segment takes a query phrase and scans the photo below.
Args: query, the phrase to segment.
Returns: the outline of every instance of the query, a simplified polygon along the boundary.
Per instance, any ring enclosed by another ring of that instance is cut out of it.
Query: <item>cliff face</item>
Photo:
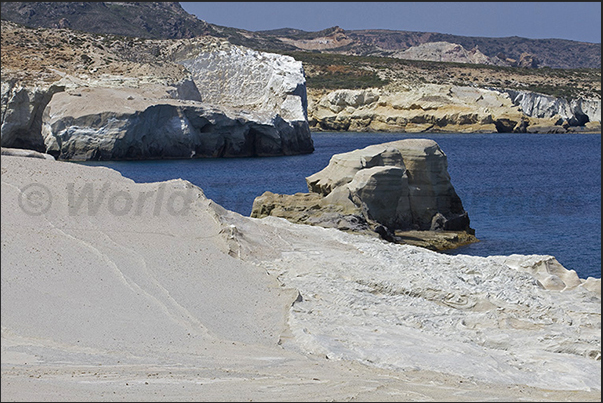
[[[44,109],[54,94],[64,90],[64,86],[52,84],[48,85],[43,83],[32,86],[27,86],[14,79],[1,82],[1,95],[2,103],[1,120],[2,146],[29,149],[39,151],[45,151],[44,140],[41,134],[42,117]]]
[[[528,92],[501,91],[450,85],[425,84],[395,91],[377,88],[357,90],[310,91],[308,117],[312,130],[336,131],[381,131],[415,133],[428,132],[485,132],[528,132],[536,130],[544,132],[600,131],[601,100],[578,98],[572,101]]]
[[[2,146],[29,148],[50,153],[59,159],[131,159],[289,155],[312,152],[313,146],[306,115],[307,98],[302,64],[291,57],[252,51],[212,38],[172,41],[144,41],[132,42],[83,34],[79,35],[67,30],[42,30],[26,53],[20,52],[28,46],[18,40],[22,36],[32,35],[31,31],[3,21]],[[64,53],[61,63],[43,50],[45,46],[52,45],[56,40]],[[21,58],[38,60],[34,65]],[[68,39],[60,40],[65,33]]]
[[[508,90],[507,92],[514,105],[518,105],[526,115],[536,118],[551,118],[557,115],[564,119],[572,126],[581,126],[588,122],[601,122],[601,100],[585,99],[581,98],[569,101],[563,98],[558,98],[534,93]]]

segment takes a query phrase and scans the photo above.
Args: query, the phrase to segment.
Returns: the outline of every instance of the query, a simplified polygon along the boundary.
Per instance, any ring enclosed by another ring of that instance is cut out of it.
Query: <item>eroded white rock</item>
[[[416,229],[427,230],[431,228],[434,216],[439,213],[446,222],[443,227],[452,230],[468,230],[469,220],[462,203],[450,181],[446,156],[435,141],[427,139],[406,139],[382,144],[373,145],[346,153],[334,155],[324,169],[306,178],[308,189],[312,192],[327,195],[338,187],[347,186],[357,204],[361,205],[374,220],[392,229]]]
[[[204,37],[167,43],[162,49],[164,68],[134,63],[127,74],[81,74],[77,76],[56,70],[60,80],[41,89],[9,81],[2,83],[2,145],[8,147],[26,147],[48,152],[60,159],[125,159],[257,156],[290,155],[308,153],[314,150],[307,118],[307,100],[304,72],[301,63],[288,56],[259,52]],[[167,74],[155,73],[153,68]]]

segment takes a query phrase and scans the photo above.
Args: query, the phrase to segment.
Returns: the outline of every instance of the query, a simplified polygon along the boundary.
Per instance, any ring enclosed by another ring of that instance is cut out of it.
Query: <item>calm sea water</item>
[[[601,277],[601,134],[422,134],[418,135],[381,133],[313,133],[315,152],[307,155],[282,157],[143,161],[123,162],[119,161],[85,162],[86,165],[103,165],[114,169],[137,182],[151,182],[183,178],[202,188],[205,195],[226,208],[248,216],[254,199],[265,191],[287,194],[308,191],[304,178],[326,167],[332,154],[347,152],[373,144],[409,138],[429,138],[435,140],[448,157],[448,170],[453,185],[459,195],[481,242],[446,252],[450,254],[466,254],[480,256],[517,254],[545,254],[555,256],[566,268],[576,270],[580,277]]]

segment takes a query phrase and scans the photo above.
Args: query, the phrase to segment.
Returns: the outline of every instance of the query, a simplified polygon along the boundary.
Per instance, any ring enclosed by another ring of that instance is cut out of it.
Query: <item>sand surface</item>
[[[281,219],[251,219],[225,210],[205,197],[200,189],[183,180],[139,185],[110,169],[34,158],[2,156],[2,254],[2,364],[1,401],[526,401],[600,401],[600,296],[581,286],[564,293],[539,289],[526,273],[507,275],[509,283],[492,298],[493,289],[474,286],[478,291],[467,291],[472,282],[455,283],[459,268],[471,266],[493,282],[505,279],[500,262],[480,259],[444,257],[423,249],[404,245],[393,246],[332,230],[291,224]],[[434,292],[404,301],[402,290],[426,290],[419,273],[436,267],[453,268],[432,281]],[[500,308],[497,325],[479,326],[468,323]],[[492,311],[485,301],[500,304]],[[522,299],[512,310],[513,299]],[[463,319],[467,329],[458,328]],[[390,323],[403,320],[403,326]],[[395,283],[399,292],[391,292]]]

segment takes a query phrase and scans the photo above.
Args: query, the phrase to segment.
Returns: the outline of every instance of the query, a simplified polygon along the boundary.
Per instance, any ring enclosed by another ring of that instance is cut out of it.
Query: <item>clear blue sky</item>
[[[516,36],[535,39],[552,38],[565,39],[595,43],[601,43],[601,2],[181,2],[182,7],[188,12],[212,24],[254,31],[282,28],[294,28],[306,31],[316,31],[335,26],[348,30],[363,29],[383,29],[443,33],[466,36],[495,37]]]

